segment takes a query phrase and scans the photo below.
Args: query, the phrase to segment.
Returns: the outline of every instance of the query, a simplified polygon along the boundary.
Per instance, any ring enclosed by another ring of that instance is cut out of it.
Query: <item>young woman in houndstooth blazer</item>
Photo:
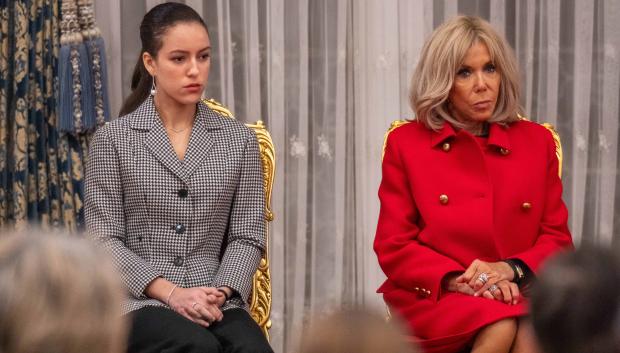
[[[132,80],[132,93],[124,103],[120,117],[97,131],[92,142],[87,166],[85,212],[87,227],[112,253],[128,290],[123,311],[131,313],[132,325],[128,342],[128,352],[272,352],[265,338],[246,310],[253,275],[257,268],[265,246],[263,179],[257,139],[253,132],[237,121],[219,115],[199,101],[208,78],[211,50],[207,27],[199,15],[188,6],[177,3],[165,3],[154,7],[145,15],[140,28],[142,50]]]

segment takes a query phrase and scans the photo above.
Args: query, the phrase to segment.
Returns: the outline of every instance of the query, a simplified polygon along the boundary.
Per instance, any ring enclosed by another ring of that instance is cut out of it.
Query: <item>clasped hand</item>
[[[487,262],[475,259],[463,274],[451,274],[446,279],[446,289],[450,291],[497,300],[513,305],[519,301],[520,295],[519,287],[516,283],[512,282],[514,274],[510,266],[504,262]]]
[[[184,288],[178,287],[171,295],[169,301],[170,307],[176,312],[190,320],[199,324],[205,327],[209,327],[213,322],[220,321],[223,317],[220,307],[225,303],[226,299],[223,293],[212,287],[204,287]]]

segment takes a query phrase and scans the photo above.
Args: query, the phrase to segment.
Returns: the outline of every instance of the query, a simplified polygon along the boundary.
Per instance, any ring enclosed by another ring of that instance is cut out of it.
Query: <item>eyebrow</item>
[[[186,54],[190,52],[188,51],[179,49],[175,49],[170,52],[172,54],[177,53],[182,54]],[[211,46],[207,46],[207,47],[201,49],[197,52],[201,52],[206,51],[211,49]]]
[[[461,65],[460,65],[459,69],[471,69],[471,66],[470,66],[463,64]],[[492,61],[489,61],[485,63],[484,62],[483,67],[489,65],[494,65],[496,64]]]

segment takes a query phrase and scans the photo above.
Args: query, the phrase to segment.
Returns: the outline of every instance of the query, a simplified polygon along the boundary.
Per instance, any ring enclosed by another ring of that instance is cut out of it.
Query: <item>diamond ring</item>
[[[478,278],[478,280],[482,282],[484,285],[489,279],[489,275],[486,273],[481,273]]]

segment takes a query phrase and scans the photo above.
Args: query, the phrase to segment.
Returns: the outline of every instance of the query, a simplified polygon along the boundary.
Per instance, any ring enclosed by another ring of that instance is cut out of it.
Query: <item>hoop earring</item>
[[[153,96],[155,96],[156,92],[156,89],[155,78],[153,75],[152,80],[152,87],[150,91],[150,94]]]

